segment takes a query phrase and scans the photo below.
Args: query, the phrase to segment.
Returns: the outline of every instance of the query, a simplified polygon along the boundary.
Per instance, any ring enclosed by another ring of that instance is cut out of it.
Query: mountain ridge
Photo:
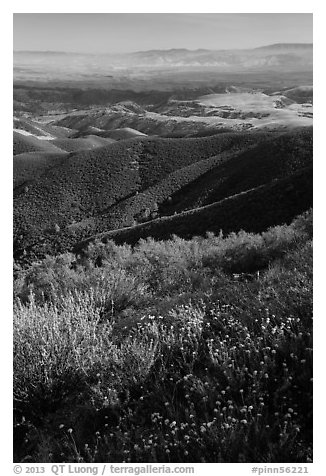
[[[87,53],[80,51],[80,52],[48,50],[13,50],[14,54],[26,53],[35,54],[62,54],[71,55],[104,56],[108,55],[112,56],[123,55],[128,55],[142,53],[170,52],[207,52],[242,51],[248,51],[262,49],[284,47],[313,47],[313,43],[301,43],[277,43],[265,45],[260,46],[252,48],[230,48],[216,49],[200,48],[196,49],[180,48],[155,49],[147,50],[140,50],[121,53],[109,53],[111,52],[96,54],[98,53]]]

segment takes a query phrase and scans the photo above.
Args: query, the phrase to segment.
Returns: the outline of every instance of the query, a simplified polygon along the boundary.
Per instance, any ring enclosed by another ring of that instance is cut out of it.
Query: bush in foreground
[[[14,330],[15,460],[90,462],[306,462],[312,459],[312,271],[311,214],[304,214],[289,226],[277,227],[259,235],[233,234],[226,238],[213,236],[187,241],[177,238],[168,242],[141,241],[136,247],[94,244],[83,258],[66,255],[35,264],[29,270],[17,271]]]

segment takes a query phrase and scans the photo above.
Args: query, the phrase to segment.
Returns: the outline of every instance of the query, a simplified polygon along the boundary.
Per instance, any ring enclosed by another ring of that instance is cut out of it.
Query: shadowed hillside
[[[113,231],[92,237],[76,245],[74,250],[78,252],[84,248],[95,239],[100,239],[104,241],[113,240],[117,243],[125,243],[135,244],[141,239],[149,237],[165,240],[175,235],[188,239],[196,235],[204,235],[209,231],[214,233],[244,230],[251,232],[258,232],[279,223],[289,223],[295,215],[304,211],[311,207],[313,198],[312,189],[313,178],[312,167],[308,167],[290,177],[273,181],[269,183],[224,199],[219,202],[172,216],[154,220],[137,226]]]
[[[275,205],[276,193],[269,199],[269,183],[277,179],[285,179],[308,167],[312,158],[312,131],[307,129],[285,133],[227,133],[201,138],[177,139],[141,138],[117,142],[105,147],[70,154],[62,162],[38,175],[27,191],[20,189],[15,200],[14,228],[16,257],[25,251],[42,255],[72,248],[77,243],[92,235],[155,219],[163,215],[176,214],[212,203],[218,202],[223,214],[228,214],[229,202],[224,203],[223,199],[234,195],[235,210],[229,219],[230,227],[225,219],[214,224],[212,216],[205,222],[208,228],[190,226],[186,236],[203,233],[213,226],[214,230],[225,227],[229,230],[247,225],[255,231],[260,231],[261,227],[276,224],[278,219],[286,221],[312,204],[305,191],[300,199],[296,180],[294,184],[291,205],[281,193],[280,198],[284,202],[279,211]],[[253,209],[245,211],[242,220],[238,201],[247,200],[240,194],[250,189],[254,195],[252,203],[260,201],[260,190],[254,190],[262,185],[267,186],[263,201],[275,203],[261,224]],[[162,231],[163,236],[181,233],[177,215],[165,230],[156,231],[157,223],[144,225],[141,236],[150,236],[152,231],[157,238]],[[311,184],[308,180],[304,187],[306,192]]]

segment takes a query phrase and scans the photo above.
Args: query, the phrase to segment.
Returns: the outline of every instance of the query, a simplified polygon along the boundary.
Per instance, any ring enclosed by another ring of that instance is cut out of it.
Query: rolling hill
[[[33,181],[37,181],[45,172],[53,167],[58,167],[68,154],[66,154],[51,152],[28,152],[20,154],[14,156],[13,161],[13,176],[14,194],[15,196],[23,191],[22,187],[28,187]]]
[[[113,142],[112,140],[101,137],[94,135],[87,135],[86,137],[80,138],[55,139],[51,142],[56,146],[65,151],[69,152],[73,152],[87,150],[105,146]]]
[[[251,232],[259,232],[277,224],[290,223],[297,214],[310,208],[312,204],[312,184],[313,180],[312,167],[307,167],[289,177],[273,181],[269,183],[224,199],[216,203],[168,217],[158,219],[142,224],[100,234],[89,238],[75,245],[74,252],[78,253],[83,251],[92,241],[99,240],[105,242],[112,240],[118,244],[126,243],[135,244],[141,239],[151,237],[157,240],[171,239],[175,235],[188,239],[194,236],[204,236],[208,231],[217,234],[221,231],[226,234],[232,232],[236,232],[242,229]]]
[[[25,135],[19,132],[14,130],[13,135],[13,154],[16,155],[30,152],[61,153],[65,153],[65,151],[56,146],[49,140],[41,140],[32,135]]]
[[[44,159],[35,178],[26,191],[20,189],[15,199],[14,228],[16,255],[28,250],[41,254],[70,249],[77,243],[92,235],[151,220],[164,215],[182,214],[187,209],[198,209],[217,202],[222,215],[232,202],[240,209],[238,201],[247,200],[245,193],[249,190],[253,198],[250,203],[261,200],[269,207],[274,206],[268,214],[268,223],[275,224],[278,218],[291,219],[311,205],[308,192],[310,181],[304,181],[305,172],[302,179],[294,180],[292,195],[281,198],[280,208],[285,207],[285,212],[279,211],[275,205],[277,185],[271,187],[271,205],[268,200],[269,186],[274,181],[291,180],[292,176],[308,169],[311,165],[312,151],[312,132],[309,128],[288,133],[273,132],[245,133],[223,133],[213,136],[197,138],[170,139],[141,137],[116,142],[107,146],[68,154],[60,163],[56,161],[54,167],[45,168]],[[261,217],[254,213],[250,220],[247,212],[243,212],[249,225],[255,222],[259,229]],[[230,226],[245,223],[231,206],[235,218],[230,220]],[[301,200],[296,187],[303,182],[306,190]],[[170,234],[178,233],[179,228],[173,229],[176,218],[172,217]],[[226,219],[215,223],[217,227],[227,225]],[[144,229],[148,231],[152,229],[149,223]],[[207,222],[207,226],[212,222],[211,218]],[[289,204],[291,200],[298,204]]]

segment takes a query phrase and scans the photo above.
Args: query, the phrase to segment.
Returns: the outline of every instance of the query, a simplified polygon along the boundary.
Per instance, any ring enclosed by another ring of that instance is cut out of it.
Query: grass
[[[312,456],[312,213],[307,212],[288,225],[278,226],[259,234],[237,233],[185,240],[180,238],[159,242],[150,239],[140,241],[137,246],[93,243],[83,256],[61,255],[37,262],[27,269],[15,268],[14,349],[14,461],[53,462],[240,462],[274,463],[309,462]]]

